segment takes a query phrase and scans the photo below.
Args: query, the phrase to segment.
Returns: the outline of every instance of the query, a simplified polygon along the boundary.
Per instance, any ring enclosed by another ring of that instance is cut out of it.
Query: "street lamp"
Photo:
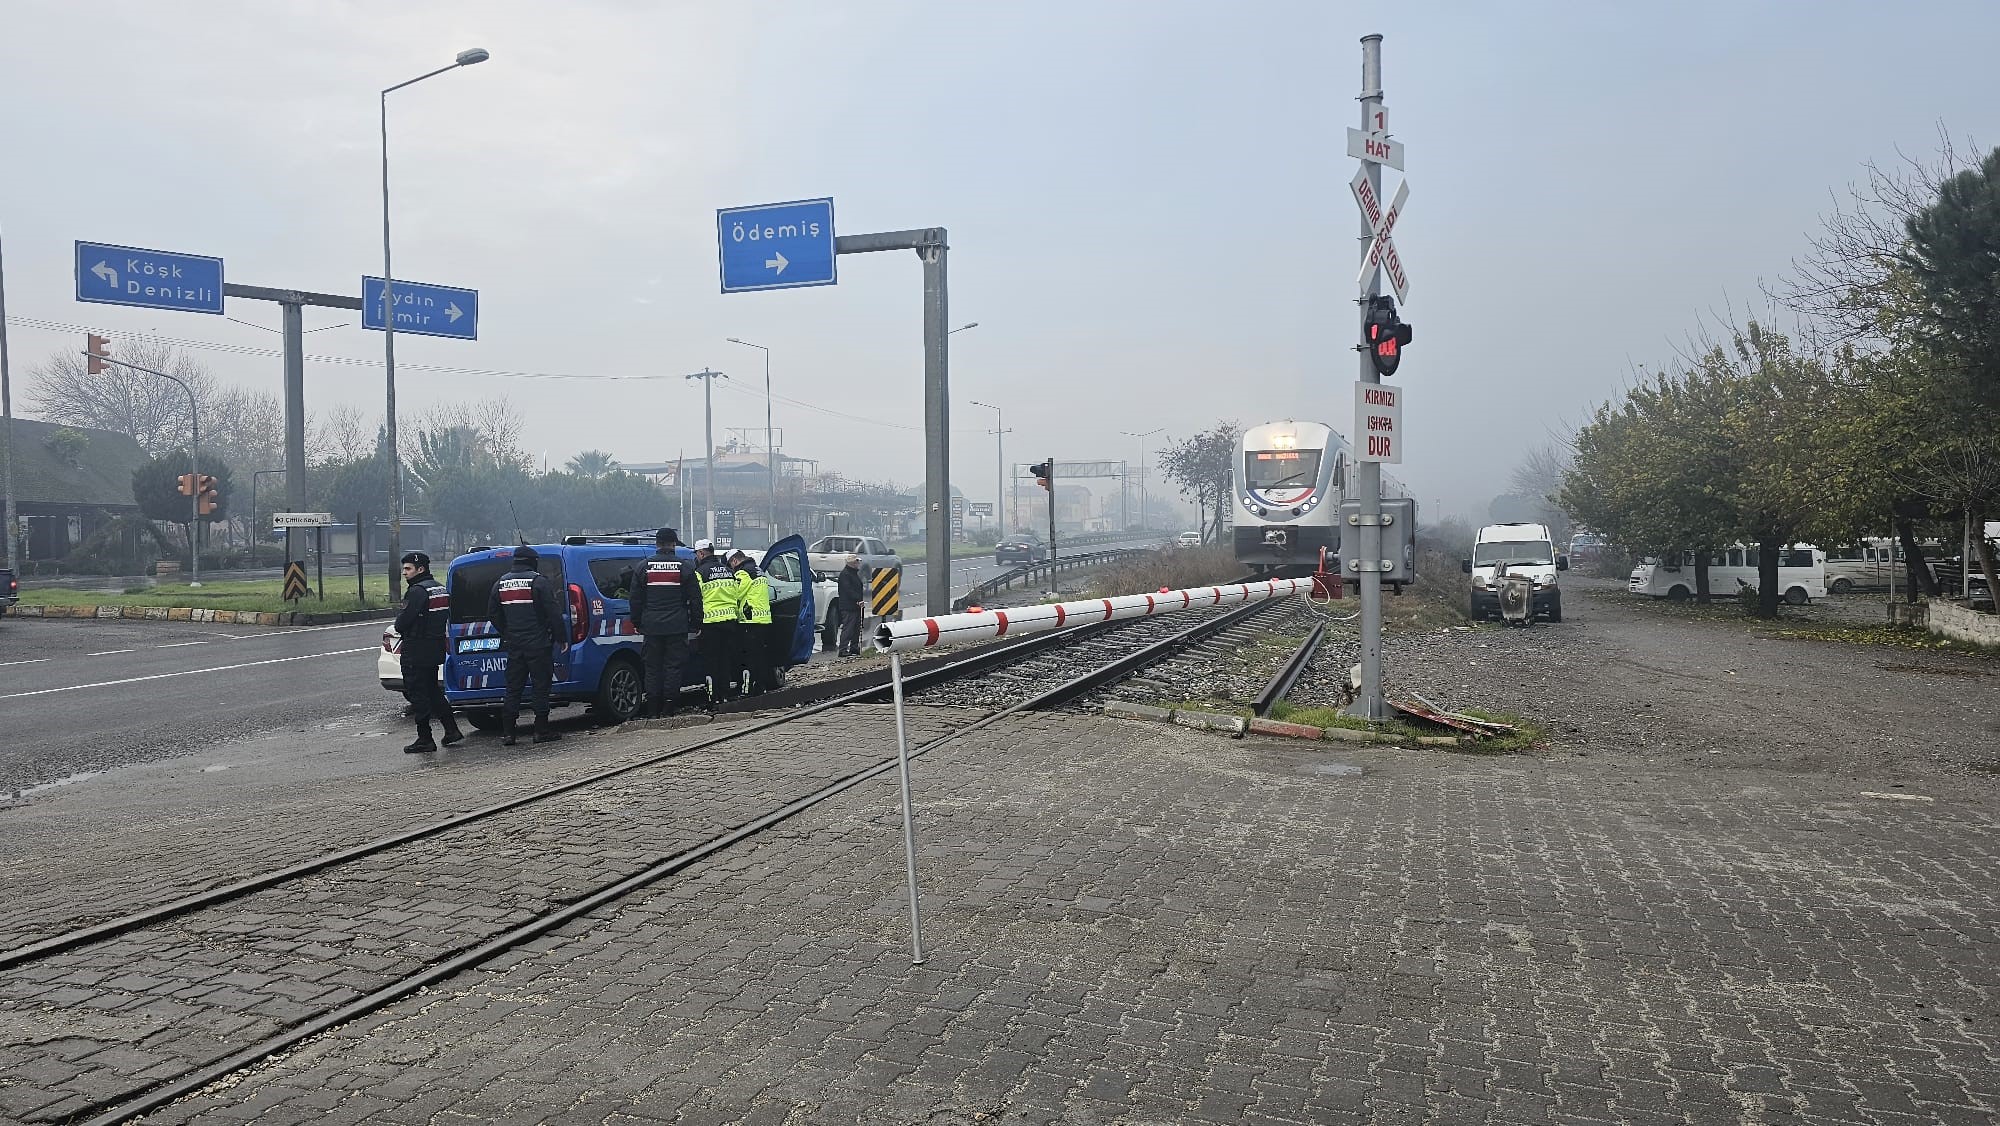
[[[1004,434],[1008,431],[1004,428],[1001,409],[994,405],[971,399],[970,405],[994,410],[996,415],[995,426],[992,432],[996,437],[996,499],[995,506],[996,516],[1011,523],[1013,519],[1013,515],[1005,504],[1006,481],[1004,471]],[[1001,534],[1005,534],[1004,527]]]
[[[1147,518],[1147,471],[1145,438],[1162,433],[1164,428],[1156,428],[1146,432],[1131,432],[1121,431],[1122,435],[1139,439],[1141,456],[1140,483],[1141,500],[1140,515],[1140,525],[1144,528]]]
[[[385,350],[386,387],[385,434],[390,459],[389,590],[391,602],[397,600],[401,593],[400,571],[397,563],[401,555],[401,521],[403,504],[400,457],[397,430],[394,344],[396,319],[393,296],[393,270],[391,258],[387,112],[387,97],[390,93],[451,70],[487,61],[490,56],[484,48],[472,48],[460,52],[453,63],[382,90],[380,96],[382,159],[383,249],[384,258],[382,302]]]
[[[770,348],[732,337],[727,341],[744,346],[758,349],[764,353],[764,377],[767,401],[767,477],[769,486],[767,527],[773,543],[780,538],[776,527],[775,506],[775,485],[778,468],[777,452],[774,445],[772,419],[772,395],[770,371]]]

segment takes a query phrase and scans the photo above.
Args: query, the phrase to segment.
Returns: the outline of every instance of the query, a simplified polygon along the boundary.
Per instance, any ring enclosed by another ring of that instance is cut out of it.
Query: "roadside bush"
[[[1090,591],[1093,596],[1101,597],[1154,592],[1163,587],[1174,589],[1215,584],[1243,577],[1244,568],[1235,561],[1229,547],[1211,545],[1195,548],[1183,548],[1154,552],[1096,570],[1092,575]]]

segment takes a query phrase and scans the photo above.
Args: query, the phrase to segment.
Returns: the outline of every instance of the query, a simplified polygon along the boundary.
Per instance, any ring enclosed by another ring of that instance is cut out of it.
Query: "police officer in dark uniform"
[[[562,629],[562,614],[554,583],[537,569],[539,556],[532,546],[522,544],[513,551],[513,567],[497,581],[489,598],[488,615],[498,628],[507,660],[503,714],[503,745],[515,746],[517,720],[524,683],[533,679],[534,743],[544,743],[561,737],[548,726],[553,666],[553,646]]]
[[[663,527],[656,534],[656,553],[627,573],[626,585],[632,622],[642,637],[647,716],[657,719],[677,712],[689,636],[701,623],[701,582],[693,563],[680,559],[677,530]]]
[[[408,753],[426,753],[438,750],[429,725],[433,717],[442,721],[445,747],[463,741],[464,735],[456,723],[440,682],[440,671],[446,655],[448,600],[445,588],[431,575],[429,555],[415,550],[401,557],[401,569],[407,588],[405,600],[394,623],[401,640],[399,663],[405,698],[410,702],[418,738],[403,749]]]

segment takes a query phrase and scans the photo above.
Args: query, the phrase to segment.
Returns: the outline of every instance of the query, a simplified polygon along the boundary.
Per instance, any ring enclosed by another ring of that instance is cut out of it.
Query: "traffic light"
[[[110,342],[108,338],[91,333],[87,335],[87,374],[100,374],[107,370],[108,347]]]
[[[177,476],[178,492],[183,495],[190,496],[196,495],[197,487],[196,475],[192,473],[184,473]]]
[[[1053,475],[1051,460],[1029,466],[1031,472],[1035,477],[1039,486],[1052,492],[1051,480]]]
[[[1378,374],[1384,376],[1394,375],[1400,363],[1402,349],[1411,343],[1413,336],[1412,327],[1399,319],[1393,298],[1388,296],[1373,297],[1364,323],[1363,344],[1369,350],[1371,363]]]
[[[196,506],[198,514],[204,516],[212,515],[216,511],[220,504],[216,478],[210,475],[200,475],[197,483]]]

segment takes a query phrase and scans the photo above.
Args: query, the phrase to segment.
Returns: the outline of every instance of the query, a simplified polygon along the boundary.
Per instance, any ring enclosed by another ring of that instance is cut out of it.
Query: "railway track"
[[[259,1061],[433,986],[662,882],[811,808],[894,770],[896,759],[883,686],[869,685],[633,762],[334,853],[0,951],[0,1017],[20,1018],[53,996],[64,1006],[48,1024],[59,1027],[65,1014],[96,1027],[123,1022],[123,1049],[63,1064],[62,1098],[25,1116],[28,1121],[119,1123],[156,1110]],[[1270,611],[1275,603],[1260,602],[1221,611],[1094,625],[976,649],[907,673],[915,757],[1021,712],[1058,707]],[[635,834],[658,846],[640,855],[631,846]],[[0,1075],[17,1062],[0,1056]]]

